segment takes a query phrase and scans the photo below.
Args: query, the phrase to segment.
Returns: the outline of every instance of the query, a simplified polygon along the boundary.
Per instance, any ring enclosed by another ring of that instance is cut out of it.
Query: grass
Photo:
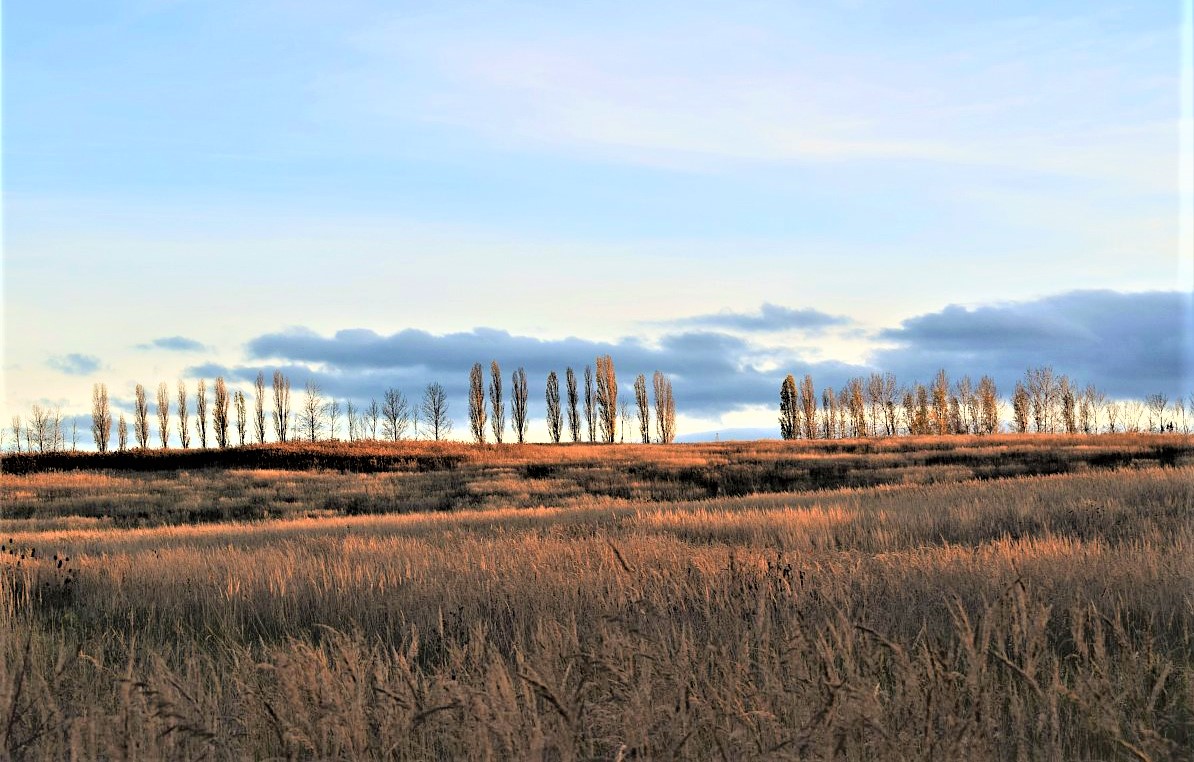
[[[1189,441],[1174,437],[1177,453],[1158,458],[1151,438],[862,443],[855,449],[772,443],[635,448],[507,448],[468,452],[450,469],[359,471],[281,469],[34,472],[0,477],[6,515],[0,533],[0,746],[13,758],[227,759],[266,758],[543,759],[1184,759],[1194,744],[1194,474]],[[818,490],[772,490],[698,489],[677,474],[754,472],[837,458],[861,485]],[[259,504],[270,520],[225,520],[169,510],[175,500],[194,507]],[[1067,464],[1037,475],[996,478],[986,468],[1033,472],[1043,463]],[[868,459],[881,478],[864,479]]]

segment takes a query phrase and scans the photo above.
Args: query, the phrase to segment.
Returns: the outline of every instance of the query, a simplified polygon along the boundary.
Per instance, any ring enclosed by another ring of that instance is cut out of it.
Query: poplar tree
[[[158,430],[161,446],[164,450],[168,447],[169,433],[169,422],[170,402],[168,385],[164,382],[159,384],[157,391],[157,405],[156,409],[158,422]]]
[[[524,443],[528,416],[528,386],[526,373],[524,368],[520,367],[512,373],[512,387],[511,414],[512,424],[519,444]]]
[[[781,438],[785,440],[795,440],[800,434],[799,397],[796,383],[793,374],[788,374],[781,385],[780,394],[780,412],[779,419]]]
[[[580,442],[580,418],[578,408],[579,398],[576,375],[571,367],[566,367],[566,385],[567,417],[570,434],[573,442]]]
[[[617,432],[617,421],[618,409],[617,397],[618,393],[615,370],[612,359],[608,354],[600,356],[596,359],[596,376],[597,392],[596,399],[598,410],[599,422],[602,438],[606,443],[613,443]]]
[[[812,377],[806,374],[800,385],[803,420],[806,438],[811,439],[816,438],[816,397]]]
[[[189,424],[189,415],[187,394],[187,390],[185,382],[180,380],[177,387],[177,399],[178,403],[177,410],[180,445],[184,449],[188,449],[191,439]]]
[[[275,370],[273,375],[272,384],[273,405],[272,410],[272,419],[276,440],[280,443],[285,443],[288,438],[291,420],[290,402],[291,382],[280,370]]]
[[[196,399],[196,425],[201,448],[207,448],[207,406],[206,385],[205,380],[201,379],[197,382]]]
[[[481,363],[474,363],[470,371],[469,400],[469,410],[470,430],[475,441],[479,444],[485,444],[487,416],[486,411],[484,372]]]
[[[641,442],[645,444],[650,442],[650,410],[645,375],[640,373],[636,378],[634,384],[634,390],[637,409]]]
[[[253,424],[254,435],[257,440],[258,444],[264,444],[266,435],[265,414],[265,381],[263,372],[259,371],[254,383],[255,401]]]
[[[135,388],[134,423],[134,434],[139,448],[144,449],[148,446],[150,434],[150,428],[147,396],[143,385],[137,384]]]
[[[657,370],[653,375],[653,386],[655,405],[655,418],[657,433],[657,438],[660,443],[667,444],[674,442],[676,431],[676,420],[675,403],[671,381],[661,372]]]
[[[561,438],[562,426],[561,402],[558,377],[555,371],[550,371],[547,378],[545,395],[546,401],[546,420],[549,437],[553,443],[559,443]]]
[[[214,434],[217,446],[222,449],[228,447],[229,415],[229,407],[230,401],[227,387],[223,376],[216,378],[214,393],[212,421]]]
[[[505,413],[501,370],[497,360],[492,360],[490,370],[489,394],[491,410],[490,421],[496,444],[501,444],[503,440],[505,424]]]
[[[98,451],[104,453],[108,451],[112,425],[112,419],[109,404],[109,399],[106,384],[96,383],[93,387],[92,426],[92,434]]]

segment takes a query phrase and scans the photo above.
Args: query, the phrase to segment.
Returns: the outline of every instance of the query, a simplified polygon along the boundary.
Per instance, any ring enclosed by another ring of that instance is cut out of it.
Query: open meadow
[[[0,500],[0,759],[529,759],[533,760],[754,759],[1191,759],[1194,746],[1194,437],[1139,435],[954,437],[637,446],[294,444],[241,450],[4,456]]]

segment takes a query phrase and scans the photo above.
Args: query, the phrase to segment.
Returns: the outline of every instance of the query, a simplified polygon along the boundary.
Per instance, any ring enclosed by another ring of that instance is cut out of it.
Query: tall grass
[[[157,759],[330,758],[485,759],[1189,759],[1194,729],[1194,467],[1182,466],[714,498],[649,502],[578,494],[552,505],[348,516],[319,513],[269,521],[118,528],[111,520],[45,517],[0,520],[0,745],[11,757]],[[256,473],[242,489],[294,478],[316,492],[376,475]],[[40,476],[25,489],[43,490],[78,476]],[[76,499],[77,483],[42,503]]]

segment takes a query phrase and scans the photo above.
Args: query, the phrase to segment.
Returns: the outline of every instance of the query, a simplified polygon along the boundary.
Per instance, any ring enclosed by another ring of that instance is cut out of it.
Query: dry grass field
[[[0,491],[0,759],[529,759],[533,760],[756,759],[1191,759],[1194,746],[1194,439],[1121,434],[1096,437],[1000,437],[655,446],[475,447],[420,444],[251,448],[212,455],[141,453],[120,460],[76,454],[52,462],[5,457]]]

